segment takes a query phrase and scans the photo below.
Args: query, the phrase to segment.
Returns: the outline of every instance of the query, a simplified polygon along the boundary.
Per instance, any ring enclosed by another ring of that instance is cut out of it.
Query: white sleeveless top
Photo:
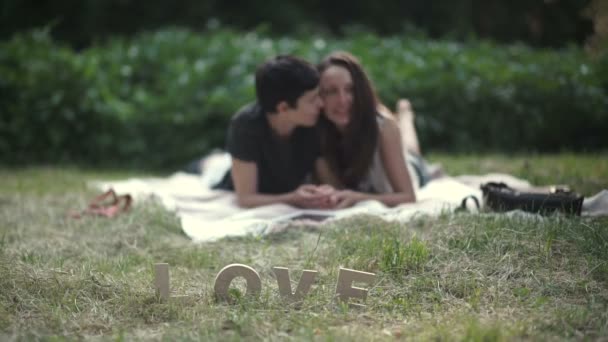
[[[376,147],[370,168],[365,178],[361,181],[357,187],[357,191],[372,193],[392,193],[394,190],[387,176],[381,156],[380,149],[380,143],[378,143]],[[415,193],[418,190],[420,182],[418,176],[413,167],[409,162],[407,162],[409,154],[404,149],[403,153],[406,161],[406,164]],[[381,133],[386,120],[386,119],[381,116],[377,116],[378,126]]]

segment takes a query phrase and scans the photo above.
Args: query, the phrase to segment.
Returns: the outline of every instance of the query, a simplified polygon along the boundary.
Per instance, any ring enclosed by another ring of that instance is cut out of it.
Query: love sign
[[[221,269],[214,279],[214,293],[217,300],[230,302],[229,289],[231,282],[237,278],[244,278],[246,282],[246,296],[259,296],[262,289],[261,279],[257,271],[248,265],[240,264],[230,264]],[[353,286],[354,281],[370,285],[375,280],[375,274],[340,267],[338,274],[335,292],[337,300],[347,303],[351,297],[366,300],[368,289]],[[295,291],[292,290],[289,269],[284,267],[273,267],[272,269],[276,277],[280,295],[284,300],[289,302],[300,301],[308,294],[318,273],[314,270],[304,270],[301,276]],[[157,292],[161,299],[168,300],[170,295],[169,265],[165,263],[155,264],[155,285]]]

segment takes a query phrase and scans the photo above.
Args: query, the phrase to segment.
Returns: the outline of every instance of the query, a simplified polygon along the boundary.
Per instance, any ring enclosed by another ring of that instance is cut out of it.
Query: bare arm
[[[411,178],[407,167],[400,129],[395,121],[390,119],[385,121],[383,128],[380,131],[380,137],[379,141],[380,147],[380,155],[386,174],[393,189],[393,194],[384,194],[385,198],[382,202],[388,205],[393,205],[410,202],[415,202],[416,198]]]
[[[231,172],[238,205],[242,207],[248,208],[272,204],[279,203],[285,203],[290,204],[293,199],[290,193],[278,195],[268,195],[258,193],[257,175],[258,171],[255,162],[248,162],[233,158]]]
[[[363,200],[377,200],[389,206],[393,206],[404,203],[415,202],[416,198],[409,173],[406,164],[400,132],[399,128],[394,120],[386,118],[382,128],[380,130],[379,141],[380,155],[386,174],[394,192],[393,193],[375,194],[347,191],[342,194],[338,201],[340,207],[346,207]]]
[[[281,194],[263,194],[258,192],[257,175],[257,165],[253,162],[244,161],[234,158],[232,160],[232,177],[237,198],[237,202],[240,207],[251,208],[266,205],[281,203],[304,208],[324,208],[328,207],[328,195],[319,192],[317,187],[313,185],[302,185],[292,192]]]
[[[377,109],[382,116],[386,118],[395,118],[401,133],[401,137],[403,146],[402,147],[408,151],[420,155],[421,153],[420,147],[414,123],[415,117],[410,101],[406,99],[400,99],[397,103],[397,112],[393,114],[384,104],[380,103]]]

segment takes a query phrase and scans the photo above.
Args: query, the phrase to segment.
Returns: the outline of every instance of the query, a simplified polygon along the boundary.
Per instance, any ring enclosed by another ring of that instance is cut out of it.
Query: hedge
[[[199,33],[181,29],[168,29],[143,33],[133,38],[116,38],[81,51],[76,51],[51,39],[47,31],[39,30],[18,34],[0,44],[0,152],[3,164],[71,162],[92,165],[114,165],[146,167],[175,167],[224,144],[224,134],[229,118],[238,108],[254,99],[253,72],[259,63],[278,53],[291,53],[315,62],[331,51],[341,49],[350,51],[359,57],[375,83],[380,97],[391,107],[400,96],[410,98],[416,111],[419,135],[424,149],[465,152],[508,151],[602,150],[607,148],[608,114],[608,57],[591,59],[576,47],[560,50],[535,50],[522,45],[502,46],[482,41],[460,43],[411,37],[380,37],[364,32],[353,32],[348,39],[325,39],[319,36],[304,39],[270,38],[259,30],[246,33],[220,29]]]
[[[479,0],[448,1],[444,0],[392,0],[374,1],[360,0],[338,1],[310,0],[305,1],[289,0],[245,1],[195,0],[165,1],[131,0],[88,0],[66,1],[16,0],[3,0],[0,6],[0,39],[6,39],[16,32],[49,24],[53,26],[53,37],[81,48],[89,45],[92,41],[118,35],[132,35],[143,30],[156,30],[172,24],[200,31],[217,25],[242,30],[249,30],[264,25],[275,35],[292,35],[315,33],[343,34],[355,26],[384,35],[399,34],[415,30],[420,30],[436,38],[444,37],[461,38],[473,35],[502,42],[524,41],[537,46],[561,47],[574,42],[582,45],[594,31],[591,18],[583,16],[584,10],[592,12],[591,0],[529,0],[525,1]]]

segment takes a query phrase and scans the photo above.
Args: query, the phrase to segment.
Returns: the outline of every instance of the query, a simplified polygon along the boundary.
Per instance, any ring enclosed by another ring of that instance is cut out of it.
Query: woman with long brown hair
[[[398,122],[379,101],[370,81],[358,60],[348,52],[335,52],[326,57],[318,66],[321,75],[320,92],[323,103],[323,114],[319,123],[321,140],[322,159],[318,161],[317,170],[319,181],[334,186],[338,191],[333,195],[338,207],[348,207],[360,201],[371,199],[379,201],[389,206],[416,201],[414,188],[407,165],[404,144]],[[413,144],[413,148],[418,149],[417,139],[414,135]],[[401,102],[399,106],[404,107],[409,103]],[[412,128],[408,133],[416,134]]]

